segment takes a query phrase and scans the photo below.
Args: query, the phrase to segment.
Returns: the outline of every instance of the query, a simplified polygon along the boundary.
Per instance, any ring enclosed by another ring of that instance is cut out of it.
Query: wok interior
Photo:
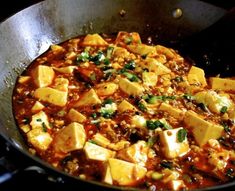
[[[25,9],[8,19],[0,25],[0,75],[1,79],[0,86],[0,108],[1,112],[0,125],[0,131],[2,136],[20,150],[30,156],[26,148],[27,148],[15,124],[14,118],[12,114],[12,93],[17,76],[38,56],[47,50],[50,45],[59,43],[78,35],[89,33],[115,33],[122,30],[130,32],[135,31],[146,37],[151,36],[153,40],[159,43],[175,42],[183,38],[199,31],[205,28],[219,19],[224,12],[220,9],[202,2],[192,1],[180,1],[174,0],[170,4],[164,1],[147,0],[143,1],[134,0],[130,1],[120,0],[47,0]],[[183,11],[183,17],[175,19],[172,15],[172,11],[180,7]],[[205,15],[201,14],[195,15],[199,8],[207,13],[207,19],[204,19]],[[192,6],[194,2],[198,6]]]

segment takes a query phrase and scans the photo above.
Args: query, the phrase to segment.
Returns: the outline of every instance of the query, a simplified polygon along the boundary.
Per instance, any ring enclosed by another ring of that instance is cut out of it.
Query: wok
[[[214,74],[231,75],[235,69],[232,64],[234,57],[235,44],[232,27],[234,15],[232,10],[225,18],[226,10],[200,1],[192,0],[173,0],[169,1],[153,0],[131,0],[127,1],[123,0],[50,0],[41,2],[19,12],[0,24],[0,110],[1,114],[0,121],[0,134],[7,142],[10,147],[14,148],[18,154],[29,160],[31,164],[41,167],[54,177],[54,180],[64,180],[62,182],[72,182],[85,190],[127,190],[127,188],[123,188],[112,186],[108,186],[101,183],[91,181],[87,181],[71,176],[52,167],[45,162],[29,153],[26,145],[16,126],[12,112],[12,105],[11,101],[13,87],[17,77],[35,58],[47,50],[50,45],[59,43],[78,35],[89,33],[115,33],[122,30],[127,31],[137,31],[146,39],[150,36],[154,43],[159,43],[176,48],[185,55],[189,55],[198,65],[206,70],[206,73]],[[211,188],[207,188],[204,190],[222,189],[234,186],[235,182]],[[0,177],[7,180],[6,173]],[[124,14],[119,14],[122,9],[126,13]],[[179,9],[184,13],[181,16]]]

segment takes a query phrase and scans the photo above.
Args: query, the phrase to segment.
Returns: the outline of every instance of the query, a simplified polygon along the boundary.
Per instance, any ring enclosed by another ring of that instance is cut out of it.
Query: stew
[[[30,152],[40,157],[55,167],[75,176],[89,180],[101,181],[107,184],[153,190],[187,190],[212,186],[225,183],[233,180],[235,175],[235,154],[234,150],[235,136],[235,78],[206,77],[204,70],[194,65],[191,61],[184,58],[175,50],[161,45],[154,45],[150,40],[143,44],[138,33],[119,32],[117,36],[101,34],[90,34],[74,38],[59,44],[51,45],[50,49],[34,61],[17,79],[13,95],[13,107],[15,119],[29,147]]]

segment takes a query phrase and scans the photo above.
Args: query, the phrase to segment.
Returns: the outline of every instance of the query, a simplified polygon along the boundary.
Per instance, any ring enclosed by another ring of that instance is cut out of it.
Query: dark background
[[[2,5],[1,6],[0,17],[0,21],[2,21],[8,17],[9,17],[15,13],[31,5],[39,2],[43,0],[18,0],[10,1],[12,0],[8,0],[6,1],[1,1]],[[207,2],[215,5],[218,6],[222,7],[226,9],[229,9],[234,6],[235,8],[235,0],[204,0],[202,1]],[[170,2],[170,0],[169,0],[169,4]]]

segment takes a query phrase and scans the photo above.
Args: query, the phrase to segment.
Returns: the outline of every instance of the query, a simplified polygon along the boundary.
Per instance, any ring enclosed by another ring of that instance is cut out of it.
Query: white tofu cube
[[[72,108],[72,109],[69,110],[68,117],[72,122],[76,122],[83,123],[85,120],[86,122],[86,116],[82,114],[76,110]]]
[[[52,68],[48,66],[42,65],[40,65],[36,67],[32,72],[32,76],[36,85],[39,87],[45,87],[51,84],[54,78],[54,72]]]
[[[80,99],[79,98],[78,102],[74,104],[74,107],[85,106],[90,105],[101,104],[101,101],[96,93],[94,89],[90,89],[88,92],[84,93]]]
[[[194,96],[197,103],[202,103],[206,105],[212,112],[216,113],[220,113],[221,110],[224,106],[228,108],[228,109],[232,106],[232,102],[228,97],[224,95],[220,95],[215,92],[216,91],[209,90],[207,91],[202,91],[195,94]]]
[[[167,112],[175,118],[181,120],[183,119],[184,115],[185,112],[168,104],[164,103],[162,103],[159,108],[159,110]]]
[[[207,84],[204,71],[203,69],[193,66],[192,66],[189,72],[187,77],[188,79],[188,81],[190,85],[193,84],[198,84],[200,86],[205,87]]]
[[[94,88],[96,88],[96,92],[98,96],[106,96],[114,94],[118,88],[118,85],[114,83],[110,82],[106,82],[106,83],[99,84]]]
[[[139,165],[121,160],[112,158],[111,157],[108,161],[113,181],[115,181],[120,185],[121,185],[125,186],[132,185],[141,179],[144,178],[147,171],[147,169]]]
[[[139,164],[137,165],[145,166],[145,164],[148,158],[148,155],[149,147],[148,147],[146,142],[144,141],[138,141],[138,142],[125,149],[119,151],[117,155],[118,157],[118,158],[134,163]]]
[[[147,86],[155,86],[157,84],[158,80],[158,75],[157,75],[153,72],[146,72],[146,71],[142,73],[142,76],[143,84]]]
[[[153,58],[147,58],[146,57],[145,62],[141,62],[140,64],[141,68],[146,69],[148,69],[149,72],[152,72],[156,74],[154,75],[162,75],[167,74],[171,72],[172,71],[160,62],[157,60]]]
[[[210,84],[211,82],[212,89],[217,90],[231,91],[235,91],[235,80],[233,79],[225,78],[211,77],[210,80]]]
[[[110,158],[114,157],[115,156],[115,152],[110,150],[97,145],[89,142],[86,142],[85,147],[84,145],[84,150],[88,159],[102,161],[106,161]]]
[[[86,133],[84,129],[83,125],[80,124],[76,122],[73,122],[59,131],[56,135],[54,139],[54,144],[53,146],[56,152],[58,152],[67,153],[75,150],[79,150],[83,148],[86,140]]]
[[[109,44],[98,34],[89,34],[87,35],[86,35],[82,43],[83,46],[106,46]]]
[[[200,116],[196,113],[190,110],[185,113],[185,116],[184,120],[185,124],[192,128],[193,134],[196,141],[199,145],[200,146],[202,146],[208,142],[208,140],[213,139],[217,139],[222,136],[222,134],[224,129],[222,126],[211,123],[205,120]]]
[[[163,147],[162,148],[163,153],[167,158],[172,159],[178,157],[180,157],[184,155],[189,152],[190,149],[189,146],[188,142],[187,137],[181,142],[178,141],[178,137],[177,135],[179,131],[179,130],[184,129],[181,127],[179,128],[173,129],[161,131],[159,132],[160,134],[160,139]]]
[[[143,116],[139,115],[134,115],[131,119],[131,126],[133,127],[142,128],[146,128],[146,120]]]
[[[132,111],[137,111],[137,110],[132,104],[125,100],[123,100],[118,106],[117,108],[119,112]]]
[[[38,127],[43,129],[46,128],[50,128],[50,127],[49,123],[48,118],[45,112],[41,111],[37,113],[32,116],[32,120],[31,120],[30,124],[32,128],[33,129],[38,128]]]
[[[27,139],[29,142],[30,143],[36,148],[43,151],[47,150],[52,141],[52,138],[49,133],[43,131],[42,128],[37,128],[33,129],[27,133]]]
[[[67,102],[67,98],[68,92],[62,91],[57,90],[49,87],[43,87],[35,90],[34,95],[34,96],[40,100],[45,101],[58,106],[65,106]]]
[[[44,105],[38,101],[37,100],[31,109],[32,112],[34,113],[39,111],[43,109],[44,107]]]
[[[144,89],[140,84],[136,82],[132,82],[125,78],[120,78],[119,82],[119,86],[122,91],[129,95],[138,96],[142,95],[144,90]]]

